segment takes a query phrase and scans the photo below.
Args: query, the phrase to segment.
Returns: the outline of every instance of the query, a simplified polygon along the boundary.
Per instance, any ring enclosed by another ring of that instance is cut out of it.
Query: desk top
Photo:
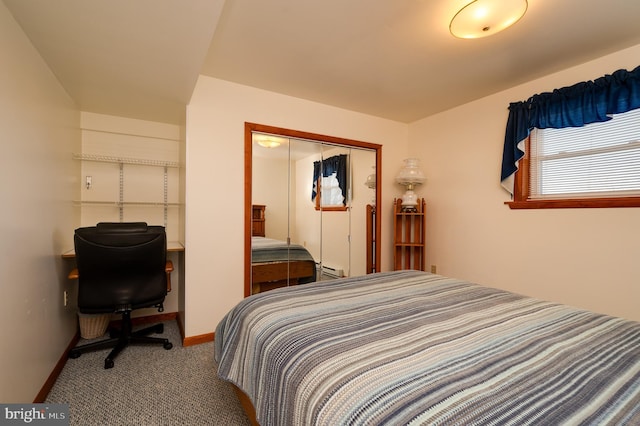
[[[170,252],[184,252],[185,250],[184,246],[182,243],[175,241],[170,241],[168,242],[167,243],[167,251]],[[72,249],[67,251],[62,254],[62,258],[75,258],[75,251],[76,250]]]

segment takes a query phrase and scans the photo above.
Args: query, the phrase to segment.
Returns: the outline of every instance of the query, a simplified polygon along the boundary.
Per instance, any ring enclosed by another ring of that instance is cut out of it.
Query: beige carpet
[[[155,425],[249,425],[248,421],[230,385],[217,377],[213,342],[182,348],[178,327],[175,321],[165,322],[165,332],[160,335],[169,339],[175,345],[170,351],[158,346],[129,346],[115,360],[114,368],[105,370],[103,366],[108,350],[84,354],[76,359],[69,359],[45,403],[69,403],[70,425]]]

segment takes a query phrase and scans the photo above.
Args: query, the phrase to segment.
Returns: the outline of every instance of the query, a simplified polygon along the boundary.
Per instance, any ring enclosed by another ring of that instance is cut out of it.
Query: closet
[[[364,275],[372,270],[367,270],[367,252],[379,260],[380,252],[379,247],[367,248],[367,212],[380,198],[380,190],[367,184],[373,171],[380,170],[380,145],[341,138],[250,123],[245,123],[245,295],[274,288],[346,276]],[[378,218],[372,226],[380,226]]]

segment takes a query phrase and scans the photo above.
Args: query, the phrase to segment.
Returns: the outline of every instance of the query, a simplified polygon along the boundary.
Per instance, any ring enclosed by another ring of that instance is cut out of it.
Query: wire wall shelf
[[[119,164],[119,170],[118,189],[119,197],[119,201],[100,201],[86,200],[74,201],[74,205],[85,206],[93,206],[118,208],[120,221],[124,221],[124,210],[125,206],[148,207],[163,207],[164,225],[167,228],[168,220],[168,208],[179,206],[182,204],[168,202],[168,193],[169,189],[168,176],[168,168],[180,168],[179,163],[174,161],[165,161],[146,159],[120,157],[92,154],[80,154],[74,153],[73,158],[77,160]],[[125,165],[139,165],[161,167],[164,169],[163,179],[161,183],[163,186],[163,196],[164,200],[160,202],[128,201],[124,201],[125,173]],[[92,185],[87,182],[87,190]]]
[[[150,202],[144,202],[134,201],[130,202],[110,201],[89,201],[85,200],[81,201],[76,200],[74,203],[76,205],[85,205],[104,206],[108,207],[111,206],[117,208],[125,206],[138,206],[161,207],[165,206],[170,207],[177,207],[181,205],[181,203]]]
[[[166,167],[179,168],[180,166],[178,162],[170,161],[165,161],[145,159],[118,157],[100,155],[90,154],[73,154],[73,159],[80,160],[112,163],[136,165],[142,165]]]

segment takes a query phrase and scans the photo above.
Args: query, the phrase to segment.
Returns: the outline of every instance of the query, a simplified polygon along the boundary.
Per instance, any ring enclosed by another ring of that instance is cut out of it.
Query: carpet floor
[[[168,338],[174,345],[170,351],[158,346],[129,346],[116,358],[114,368],[104,370],[104,358],[108,355],[109,349],[83,354],[79,358],[68,360],[45,402],[69,404],[70,424],[87,426],[138,425],[146,426],[179,425],[250,425],[230,385],[217,377],[213,342],[186,347],[182,347],[179,330],[175,321],[166,321],[164,325],[164,333],[157,335]]]

